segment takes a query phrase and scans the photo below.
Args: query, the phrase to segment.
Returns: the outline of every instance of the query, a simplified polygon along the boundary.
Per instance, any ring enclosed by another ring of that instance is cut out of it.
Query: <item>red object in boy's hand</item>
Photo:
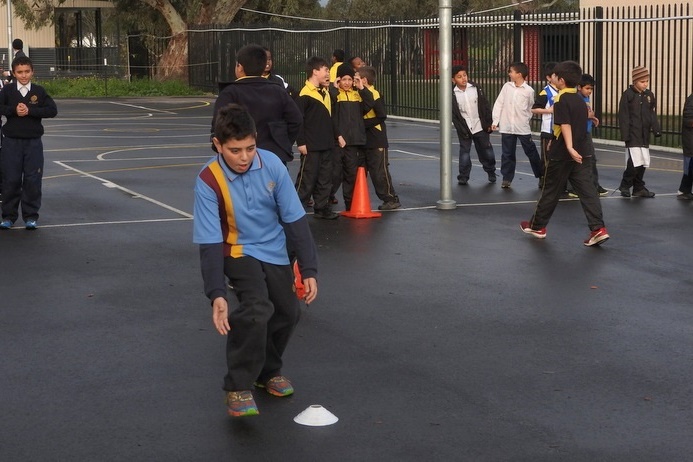
[[[298,262],[296,261],[293,266],[294,278],[294,282],[295,292],[298,299],[301,300],[305,299],[306,295],[305,286],[304,286],[302,277],[299,270]]]

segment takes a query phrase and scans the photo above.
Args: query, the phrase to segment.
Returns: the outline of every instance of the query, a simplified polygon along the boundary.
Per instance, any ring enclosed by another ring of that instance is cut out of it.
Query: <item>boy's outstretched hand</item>
[[[218,332],[222,335],[226,335],[231,329],[228,319],[228,304],[226,299],[222,297],[218,297],[214,299],[212,306],[213,312],[213,322]]]
[[[305,294],[304,300],[306,304],[310,304],[316,299],[318,290],[317,284],[317,280],[314,278],[305,278],[303,282]]]
[[[581,164],[583,159],[581,155],[573,148],[568,148],[568,151],[574,161],[580,164]]]

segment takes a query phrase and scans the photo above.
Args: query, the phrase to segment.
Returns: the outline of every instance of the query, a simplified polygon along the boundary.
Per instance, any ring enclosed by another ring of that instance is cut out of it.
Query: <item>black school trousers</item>
[[[389,170],[389,157],[387,148],[364,148],[366,166],[375,190],[376,194],[384,203],[391,202],[398,202],[399,200],[394,188]]]
[[[4,136],[2,142],[2,153],[0,170],[2,174],[2,219],[10,219],[13,223],[18,219],[20,204],[22,216],[25,222],[29,220],[38,220],[42,196],[42,179],[44,163],[43,147],[41,138],[33,138],[23,139]]]
[[[592,170],[593,157],[584,157],[581,163],[566,159],[556,160],[550,159],[544,176],[544,185],[533,216],[530,221],[530,227],[537,230],[547,226],[565,188],[566,181],[570,181],[574,191],[578,194],[581,205],[588,222],[589,230],[594,231],[604,226],[601,204],[598,193],[594,185]]]
[[[314,203],[313,209],[317,211],[331,210],[331,206],[329,202],[329,198],[332,188],[333,162],[333,149],[317,151],[308,151],[306,155],[301,155],[299,172],[298,172],[295,185],[299,197],[305,208],[312,196]]]
[[[238,303],[230,300],[229,322],[231,329],[228,335],[226,352],[227,360],[227,373],[224,379],[224,390],[229,391],[252,390],[255,381],[263,383],[275,376],[280,375],[283,363],[282,356],[300,317],[300,307],[299,302],[293,290],[293,273],[290,265],[273,265],[248,256],[238,258],[226,257],[224,261],[224,271],[234,289],[234,293]]]

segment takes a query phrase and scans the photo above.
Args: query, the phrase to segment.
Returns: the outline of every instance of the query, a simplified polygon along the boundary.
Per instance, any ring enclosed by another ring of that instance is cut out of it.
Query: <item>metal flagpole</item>
[[[452,199],[452,158],[451,154],[452,148],[451,132],[452,120],[452,106],[450,77],[452,68],[452,11],[451,0],[439,0],[439,15],[440,19],[439,30],[439,62],[438,71],[439,77],[440,143],[441,152],[440,167],[441,197],[435,208],[442,210],[456,209],[456,201]]]
[[[12,5],[11,0],[7,0],[6,5],[7,3],[7,20],[8,42],[8,57],[7,62],[8,68],[10,68],[13,54],[12,43],[13,38],[12,35]]]

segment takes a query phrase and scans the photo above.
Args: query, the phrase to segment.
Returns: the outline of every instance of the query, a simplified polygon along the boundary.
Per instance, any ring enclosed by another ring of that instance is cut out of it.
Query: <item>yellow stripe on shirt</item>
[[[209,168],[218,184],[223,198],[226,217],[219,217],[225,219],[227,232],[224,238],[225,242],[230,245],[230,257],[243,257],[243,246],[238,243],[238,231],[230,191],[226,180],[226,176],[218,161],[210,164]]]
[[[561,90],[560,90],[556,96],[554,98],[554,105],[559,102],[561,95],[567,93],[577,93],[577,88],[565,88]],[[553,131],[555,139],[558,139],[561,133],[561,126],[557,124],[554,124],[553,129]]]

